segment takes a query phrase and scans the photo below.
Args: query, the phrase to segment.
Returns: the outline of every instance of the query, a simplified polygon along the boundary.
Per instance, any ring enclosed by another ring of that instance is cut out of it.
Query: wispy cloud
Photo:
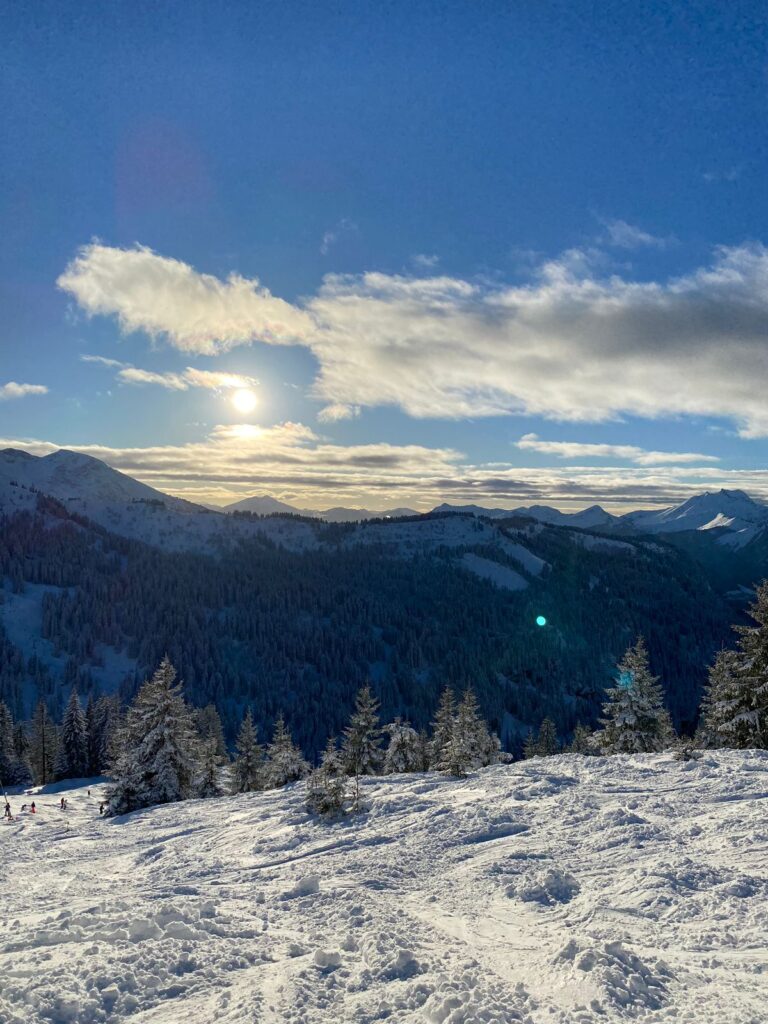
[[[719,462],[718,457],[699,453],[687,453],[647,450],[637,446],[595,443],[587,443],[543,440],[534,433],[529,433],[520,438],[515,444],[520,450],[530,450],[564,459],[589,458],[609,458],[629,461],[638,465],[693,464]]]
[[[10,381],[0,386],[0,400],[8,400],[17,399],[33,395],[40,395],[47,394],[49,390],[47,386],[38,384],[18,383],[14,381]]]
[[[346,237],[357,234],[359,230],[358,225],[353,221],[344,217],[332,228],[326,231],[323,236],[320,247],[320,254],[327,255],[334,246],[341,240]]]
[[[647,247],[662,249],[670,245],[675,240],[670,237],[657,236],[637,226],[631,224],[621,219],[603,219],[602,223],[606,232],[605,242],[617,248],[632,249]]]
[[[257,386],[258,380],[249,376],[224,372],[203,370],[188,366],[181,373],[148,371],[117,360],[93,355],[81,355],[81,361],[95,363],[117,370],[116,378],[123,383],[142,385],[157,385],[169,390],[184,391],[194,388],[201,388],[211,390],[219,390],[249,388]]]
[[[418,253],[413,255],[411,258],[411,262],[418,270],[430,270],[435,268],[440,262],[440,257],[435,254]]]
[[[599,275],[598,254],[576,249],[543,264],[532,283],[517,287],[448,277],[414,277],[376,273],[327,276],[317,294],[298,306],[273,296],[257,282],[233,276],[224,282],[145,249],[119,250],[96,244],[83,250],[58,281],[89,313],[116,314],[125,330],[144,330],[182,350],[213,353],[256,341],[307,346],[320,363],[312,394],[329,406],[397,406],[414,417],[457,418],[527,413],[565,421],[605,421],[629,414],[648,418],[684,414],[732,419],[744,437],[768,436],[768,412],[764,398],[768,381],[768,250],[758,243],[718,249],[709,265],[659,283]]]

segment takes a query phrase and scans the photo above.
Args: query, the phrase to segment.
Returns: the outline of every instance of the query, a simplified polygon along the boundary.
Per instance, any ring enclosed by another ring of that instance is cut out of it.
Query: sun
[[[247,414],[253,411],[257,404],[257,398],[255,393],[251,389],[245,388],[234,390],[231,401],[237,411],[243,414]]]

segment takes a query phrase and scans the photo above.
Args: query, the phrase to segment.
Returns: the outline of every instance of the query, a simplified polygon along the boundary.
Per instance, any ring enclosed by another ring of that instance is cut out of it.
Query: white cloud
[[[129,365],[121,361],[96,355],[86,354],[80,355],[80,361],[88,363],[99,364],[111,368],[122,368]]]
[[[7,400],[16,399],[32,395],[38,395],[47,394],[49,390],[47,386],[34,384],[22,383],[18,383],[14,381],[10,381],[0,386],[0,400]]]
[[[335,422],[354,418],[360,415],[360,407],[341,404],[332,404],[321,409],[317,417],[320,422]]]
[[[530,450],[564,459],[585,458],[612,458],[630,461],[638,465],[695,464],[719,461],[718,457],[699,453],[683,453],[647,450],[636,446],[595,443],[552,441],[543,440],[533,433],[522,436],[515,444],[520,450]]]
[[[142,385],[157,385],[170,390],[186,391],[191,388],[201,388],[211,390],[218,390],[251,388],[258,385],[258,380],[249,376],[224,372],[203,370],[187,366],[182,373],[149,371],[117,360],[91,355],[84,355],[80,357],[83,362],[96,363],[111,368],[118,368],[116,378],[124,383]]]
[[[618,248],[631,249],[649,247],[662,249],[667,247],[673,239],[656,236],[638,227],[620,219],[602,220],[607,234],[607,243]]]
[[[565,421],[600,422],[630,414],[643,417],[693,415],[732,419],[746,437],[768,436],[768,410],[764,399],[768,378],[768,250],[758,243],[717,250],[711,265],[663,282],[635,282],[616,275],[600,277],[597,252],[574,250],[544,264],[533,282],[524,286],[497,285],[442,276],[423,278],[371,273],[355,276],[328,275],[318,293],[297,307],[273,296],[256,282],[233,277],[224,282],[144,249],[118,250],[95,244],[83,250],[59,281],[90,313],[117,314],[126,330],[144,330],[182,349],[212,353],[251,341],[308,346],[320,364],[312,394],[330,406],[398,406],[412,416],[453,418],[524,413]]]
[[[58,286],[73,295],[83,310],[90,314],[115,314],[125,332],[141,330],[153,336],[166,335],[174,346],[184,351],[212,354],[258,340],[273,344],[296,343],[312,325],[306,313],[273,295],[256,280],[248,280],[233,274],[225,281],[199,272],[179,261],[159,256],[143,246],[125,250],[94,243],[83,248],[58,279]]]

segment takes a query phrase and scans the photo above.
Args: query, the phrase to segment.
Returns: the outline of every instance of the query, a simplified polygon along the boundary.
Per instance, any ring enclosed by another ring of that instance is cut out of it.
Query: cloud
[[[407,505],[426,510],[444,501],[508,507],[544,502],[565,508],[580,508],[597,502],[619,509],[673,504],[704,490],[739,487],[768,500],[768,470],[728,470],[713,466],[665,465],[519,467],[508,463],[474,464],[456,449],[381,443],[344,446],[330,443],[304,424],[287,422],[265,428],[249,424],[217,425],[205,438],[184,444],[118,448],[95,444],[75,445],[38,440],[0,439],[0,447],[20,447],[42,456],[64,446],[88,454],[165,492],[200,501],[224,504],[249,495],[267,493],[302,507],[325,507],[336,504],[376,507]]]
[[[605,241],[609,244],[618,248],[633,249],[644,247],[649,247],[661,249],[666,248],[674,239],[656,236],[638,227],[620,219],[602,220],[607,234]]]
[[[428,270],[432,269],[438,265],[440,261],[440,257],[435,254],[428,254],[420,253],[412,255],[411,260],[412,264],[419,269]]]
[[[157,255],[147,248],[119,249],[94,243],[83,248],[58,279],[58,286],[73,296],[87,314],[116,315],[124,332],[142,330],[154,337],[165,335],[174,346],[184,351],[212,354],[258,340],[273,344],[296,343],[312,325],[307,314],[273,295],[256,280],[247,280],[233,273],[225,282],[211,275],[201,274],[182,262]]]
[[[341,404],[332,404],[321,409],[317,417],[320,422],[334,422],[354,418],[360,415],[360,407]]]
[[[323,236],[320,247],[320,254],[327,255],[331,248],[339,242],[342,238],[357,234],[359,230],[356,223],[346,218],[342,218],[333,228],[326,231]]]
[[[0,386],[0,400],[7,400],[16,399],[32,395],[38,395],[47,394],[49,390],[47,386],[34,384],[20,383],[14,381],[10,381]]]
[[[256,387],[259,382],[254,377],[224,372],[203,370],[188,366],[182,373],[149,371],[120,361],[92,355],[82,355],[81,360],[85,362],[94,363],[118,369],[116,378],[124,383],[142,385],[157,385],[170,390],[185,391],[191,388],[201,388],[211,390],[242,389]]]
[[[585,458],[612,458],[630,461],[638,465],[655,465],[718,462],[718,457],[699,453],[684,453],[647,450],[635,446],[609,444],[554,441],[545,441],[533,433],[523,435],[515,444],[517,448],[552,455],[562,459]]]
[[[519,414],[576,422],[602,422],[628,415],[652,418],[689,415],[732,419],[744,437],[768,436],[768,410],[764,398],[768,381],[768,250],[759,243],[718,249],[709,265],[665,281],[633,281],[617,275],[600,277],[597,252],[574,249],[541,265],[532,283],[516,287],[444,276],[423,278],[375,273],[326,276],[319,291],[298,307],[273,296],[257,282],[233,276],[224,282],[144,249],[120,250],[94,244],[81,252],[59,281],[90,313],[117,314],[125,330],[143,330],[181,349],[212,353],[251,341],[301,345],[310,349],[320,364],[312,395],[329,406],[397,406],[413,417],[459,418]]]
[[[88,363],[99,364],[111,368],[122,368],[128,365],[121,361],[100,356],[98,355],[84,354],[80,356],[80,361]]]

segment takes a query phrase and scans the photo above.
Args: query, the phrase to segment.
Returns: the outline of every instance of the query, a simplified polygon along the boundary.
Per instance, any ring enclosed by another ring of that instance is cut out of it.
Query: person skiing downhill
[[[4,816],[10,820],[12,820],[12,814],[10,805],[8,801],[6,800],[4,812]]]

